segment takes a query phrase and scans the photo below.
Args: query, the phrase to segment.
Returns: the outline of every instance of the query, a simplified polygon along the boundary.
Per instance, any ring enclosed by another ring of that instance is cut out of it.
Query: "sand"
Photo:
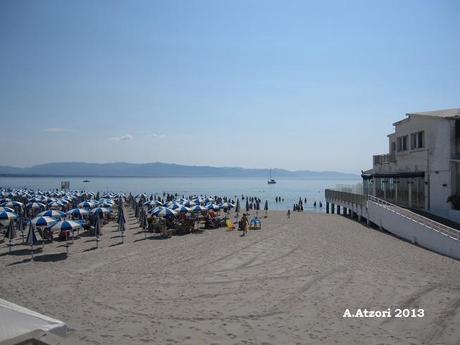
[[[113,223],[105,226],[101,249],[93,250],[95,244],[92,237],[83,237],[75,241],[67,258],[61,242],[50,243],[32,264],[25,246],[17,246],[15,255],[8,255],[5,243],[0,246],[0,297],[66,322],[72,328],[67,338],[69,343],[82,344],[405,344],[458,344],[460,337],[460,262],[423,249],[339,215],[294,213],[288,220],[283,212],[271,212],[261,231],[250,231],[246,237],[240,237],[238,231],[228,232],[222,229],[161,240],[152,235],[145,240],[129,210],[126,244],[121,244]],[[353,312],[358,308],[385,310],[391,307],[424,308],[424,318],[342,318],[347,307]]]

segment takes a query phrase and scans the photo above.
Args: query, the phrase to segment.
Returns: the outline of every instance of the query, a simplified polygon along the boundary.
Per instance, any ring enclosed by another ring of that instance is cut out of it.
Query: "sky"
[[[460,1],[270,1],[192,1],[188,0],[144,1],[46,1],[0,0],[0,144],[2,148],[0,165],[27,166],[48,162],[76,161],[95,162],[168,162],[177,164],[344,171],[356,173],[372,166],[372,155],[388,152],[387,136],[393,129],[392,124],[410,112],[460,107]]]

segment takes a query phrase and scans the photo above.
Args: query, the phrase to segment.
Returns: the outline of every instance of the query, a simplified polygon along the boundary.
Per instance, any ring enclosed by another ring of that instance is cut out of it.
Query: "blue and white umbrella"
[[[22,203],[14,200],[10,200],[2,204],[2,206],[12,208],[21,208],[25,205]]]
[[[39,216],[34,218],[29,222],[36,227],[49,227],[57,223],[57,220],[54,218],[46,216]]]
[[[30,224],[26,239],[26,243],[32,246],[38,243],[38,240],[36,235],[36,231],[35,227],[34,227]]]
[[[65,218],[66,216],[67,215],[63,212],[58,210],[47,210],[38,214],[37,216],[43,216],[57,218]]]
[[[36,209],[42,209],[46,208],[46,205],[40,202],[31,202],[26,205],[27,208]]]
[[[218,204],[214,204],[210,203],[212,204],[208,204],[205,206],[208,210],[212,210],[210,209],[217,211],[221,209],[221,206],[217,205]]]
[[[73,233],[76,229],[80,229],[81,228],[81,224],[76,222],[67,220],[63,220],[58,222],[51,227],[51,230],[56,231],[65,232],[65,233],[66,243],[68,238],[68,234],[71,230],[72,232],[72,244],[73,242],[74,237]],[[66,244],[66,251],[68,254],[68,247],[67,243]]]
[[[175,216],[176,214],[176,212],[175,211],[170,209],[166,207],[160,207],[156,209],[151,213],[157,216],[162,217]]]
[[[78,217],[80,218],[89,214],[89,211],[85,209],[81,208],[76,208],[69,210],[67,213],[67,215],[69,215],[73,217]]]
[[[29,244],[31,247],[31,252],[32,260],[34,260],[34,245],[39,243],[36,235],[36,231],[35,227],[30,224],[26,239],[26,244]]]
[[[15,210],[9,207],[0,207],[0,212],[9,212],[14,213],[15,211]]]
[[[96,214],[102,214],[100,213],[105,214],[113,212],[111,210],[111,209],[100,207],[98,207],[93,209],[92,208],[91,213]]]
[[[191,200],[186,200],[184,203],[185,206],[190,207],[195,205],[197,204],[193,201]]]
[[[234,207],[236,205],[231,204],[233,203],[226,202],[222,204],[221,207],[225,209],[230,209]]]
[[[80,203],[79,202],[78,207],[88,209],[93,208],[97,205],[94,202],[90,201],[84,201]]]
[[[51,230],[56,231],[73,231],[79,228],[81,228],[81,224],[73,221],[67,220],[63,220],[61,221],[60,221],[51,226]]]
[[[171,210],[175,210],[179,208],[183,207],[185,206],[180,203],[176,201],[172,201],[174,202],[169,202],[168,204],[168,208],[173,209]]]
[[[60,209],[65,205],[62,202],[58,201],[54,201],[48,204],[49,209],[50,208],[55,209]]]
[[[190,212],[203,212],[208,210],[207,208],[198,204],[199,205],[195,205],[189,208]]]
[[[12,212],[3,211],[1,212],[0,213],[0,222],[3,226],[7,226],[9,225],[11,221],[13,221],[17,218],[17,214]]]
[[[182,213],[186,213],[190,211],[191,210],[187,207],[183,205],[181,205],[175,209],[174,210],[174,211]]]

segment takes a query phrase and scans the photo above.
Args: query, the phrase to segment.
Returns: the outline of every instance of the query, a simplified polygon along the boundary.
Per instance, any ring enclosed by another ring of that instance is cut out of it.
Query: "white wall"
[[[369,200],[368,205],[368,209],[370,220],[374,223],[381,226],[386,230],[398,236],[423,247],[434,251],[460,260],[460,242],[428,228],[416,222],[401,216]]]
[[[430,161],[430,212],[446,217],[449,217],[449,211],[451,208],[451,204],[447,202],[447,198],[453,194],[452,186],[451,167],[450,161],[451,155],[451,126],[454,125],[454,121],[445,121],[447,120],[439,122],[438,126],[434,129],[430,139],[433,143],[430,147],[430,153],[429,157]]]

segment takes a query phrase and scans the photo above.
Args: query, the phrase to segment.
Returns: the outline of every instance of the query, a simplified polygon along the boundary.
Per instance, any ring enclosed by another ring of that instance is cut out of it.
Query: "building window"
[[[417,148],[423,148],[425,147],[424,138],[424,131],[421,131],[417,133]]]
[[[408,136],[406,135],[407,136],[403,136],[402,138],[403,140],[402,139],[403,146],[402,144],[403,150],[403,151],[407,151],[408,149]]]
[[[419,131],[421,132],[412,133],[410,137],[410,146],[411,150],[422,148],[426,147],[425,146],[425,144],[424,131]]]
[[[405,136],[399,137],[397,139],[397,151],[399,152],[403,151],[407,151],[408,149],[408,137],[406,134]]]
[[[416,149],[417,147],[417,133],[412,133],[410,139],[411,137],[410,144],[411,150]]]
[[[396,150],[396,143],[395,142],[391,142],[391,153],[394,153]]]

